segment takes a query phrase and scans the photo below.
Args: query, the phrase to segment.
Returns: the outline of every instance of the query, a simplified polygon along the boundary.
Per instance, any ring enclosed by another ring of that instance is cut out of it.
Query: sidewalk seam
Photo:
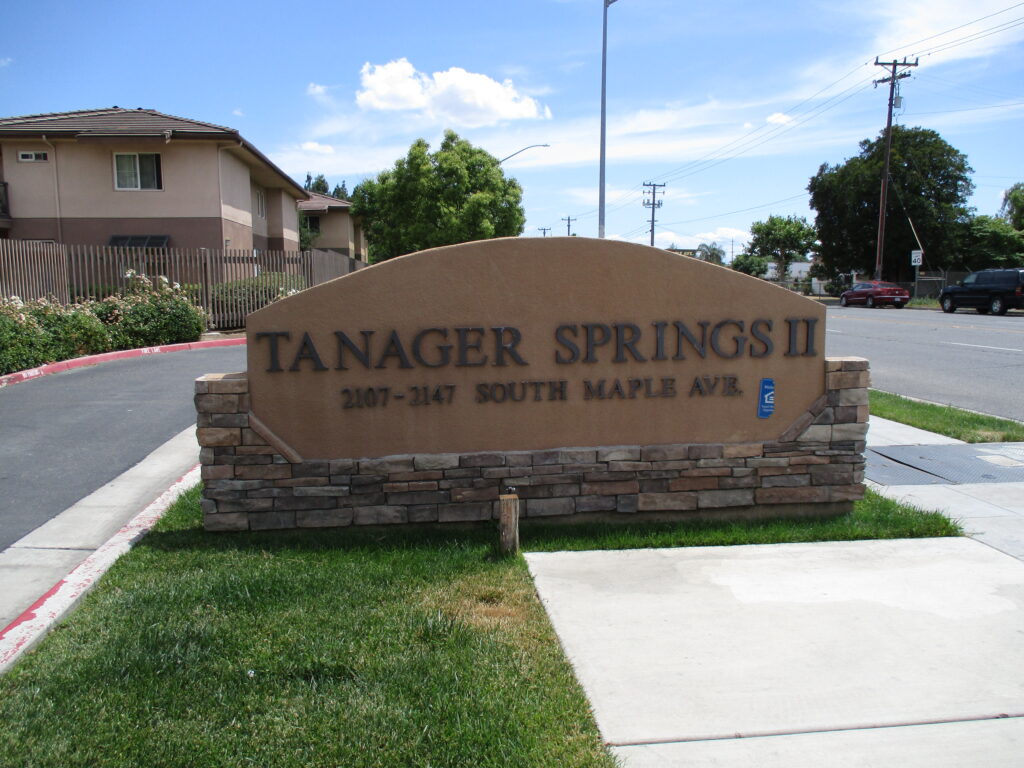
[[[783,736],[806,735],[828,733],[910,727],[1024,718],[1024,712],[1014,712],[956,718],[943,718],[924,720],[842,726],[805,730],[795,729],[791,730],[783,729],[767,731],[686,737],[670,737],[659,739],[628,741],[605,741],[606,745],[612,747],[629,747],[714,741],[722,741]]]

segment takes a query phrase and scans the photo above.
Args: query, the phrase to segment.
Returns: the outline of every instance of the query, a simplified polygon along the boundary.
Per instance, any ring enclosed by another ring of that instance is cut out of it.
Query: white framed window
[[[114,153],[114,168],[115,190],[162,190],[162,180],[160,155],[155,153]]]
[[[264,191],[261,189],[255,189],[255,213],[258,218],[266,218],[266,200]]]
[[[18,162],[48,162],[48,152],[44,151],[18,151]]]

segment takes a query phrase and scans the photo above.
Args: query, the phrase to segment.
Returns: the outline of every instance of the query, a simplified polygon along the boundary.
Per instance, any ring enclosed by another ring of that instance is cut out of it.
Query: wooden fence
[[[364,262],[330,251],[259,251],[192,249],[127,248],[55,244],[0,239],[0,297],[17,296],[23,300],[47,298],[66,304],[105,297],[123,291],[128,285],[130,271],[156,280],[160,275],[181,285],[209,314],[213,328],[243,328],[246,315],[285,294],[310,287],[366,266]]]

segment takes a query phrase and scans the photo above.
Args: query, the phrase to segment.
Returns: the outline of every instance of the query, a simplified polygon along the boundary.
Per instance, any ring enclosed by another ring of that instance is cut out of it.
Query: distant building
[[[696,249],[683,249],[671,247],[664,250],[680,255],[694,258],[698,258],[698,253]]]
[[[308,197],[305,191],[234,129],[165,114],[153,110],[115,108],[0,118],[0,238],[94,245],[134,245],[158,247],[263,250],[299,250],[297,202]]]
[[[813,266],[813,262],[794,262],[789,265],[789,269],[785,282],[791,285],[795,283],[806,281],[810,276],[810,271]],[[764,279],[775,282],[780,282],[777,266],[775,263],[769,263],[767,272]],[[822,295],[824,292],[824,284],[817,278],[811,278],[811,293],[814,295]]]
[[[367,246],[360,222],[350,215],[351,203],[331,196],[309,191],[309,200],[299,201],[298,208],[314,236],[313,247],[320,250],[328,250],[365,261],[367,260]]]

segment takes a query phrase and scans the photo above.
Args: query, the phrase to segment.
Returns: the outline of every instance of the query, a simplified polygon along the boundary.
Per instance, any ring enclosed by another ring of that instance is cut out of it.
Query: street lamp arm
[[[529,149],[537,147],[550,147],[550,144],[533,144],[525,147],[505,157],[498,161],[498,164],[500,164],[514,156],[519,154]]]

